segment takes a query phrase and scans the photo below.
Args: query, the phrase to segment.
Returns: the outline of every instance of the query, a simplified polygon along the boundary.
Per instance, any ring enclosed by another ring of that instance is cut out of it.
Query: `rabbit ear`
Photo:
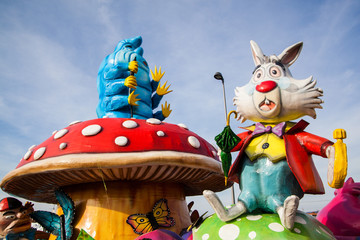
[[[251,40],[250,42],[252,54],[255,65],[256,66],[263,64],[265,62],[264,57],[264,55],[262,51],[255,41]]]
[[[287,66],[288,67],[292,65],[297,59],[300,54],[301,50],[302,50],[303,42],[299,42],[285,49],[278,57],[283,65]]]

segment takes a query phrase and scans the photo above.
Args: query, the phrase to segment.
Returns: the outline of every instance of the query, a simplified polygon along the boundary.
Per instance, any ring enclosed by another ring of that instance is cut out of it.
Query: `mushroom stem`
[[[187,228],[191,223],[189,213],[187,207],[183,186],[175,183],[154,183],[127,181],[112,181],[106,183],[107,188],[105,192],[103,183],[100,182],[96,183],[82,184],[64,188],[64,191],[71,197],[75,204],[76,213],[73,225],[75,229],[73,233],[78,234],[82,228],[96,240],[121,239],[134,239],[140,235],[133,232],[133,228],[125,222],[129,215],[140,213],[145,214],[151,211],[155,203],[160,199],[164,198],[168,200],[168,206],[171,212],[170,216],[175,219],[175,226],[167,229],[179,234],[182,228]]]

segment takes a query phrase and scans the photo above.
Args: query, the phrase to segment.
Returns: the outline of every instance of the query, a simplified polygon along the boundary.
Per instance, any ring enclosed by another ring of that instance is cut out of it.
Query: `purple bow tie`
[[[255,128],[255,129],[252,134],[254,135],[252,136],[257,136],[266,133],[271,133],[271,132],[275,134],[276,135],[281,138],[285,132],[286,123],[284,122],[282,122],[273,127],[269,126],[267,126],[265,127],[264,125],[260,123],[256,123]]]

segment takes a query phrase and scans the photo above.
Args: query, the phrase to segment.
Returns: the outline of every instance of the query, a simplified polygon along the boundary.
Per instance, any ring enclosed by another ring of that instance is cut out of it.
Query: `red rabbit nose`
[[[256,90],[260,92],[265,93],[270,91],[277,87],[277,84],[273,81],[264,81],[262,82],[256,86]]]

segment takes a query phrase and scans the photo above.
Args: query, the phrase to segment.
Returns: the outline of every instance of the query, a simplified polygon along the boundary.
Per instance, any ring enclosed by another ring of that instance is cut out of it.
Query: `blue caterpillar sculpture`
[[[153,113],[153,110],[158,107],[163,95],[171,92],[166,82],[161,87],[160,80],[164,75],[161,71],[161,66],[158,70],[155,65],[155,72],[151,71],[153,81],[150,78],[148,65],[146,61],[143,57],[143,48],[141,46],[142,40],[141,36],[120,41],[113,52],[105,58],[101,64],[98,72],[97,85],[99,96],[99,102],[96,110],[98,118],[106,117],[121,118],[134,118],[141,119],[156,118],[162,121],[171,114],[170,105],[166,103],[161,106],[163,110]]]

